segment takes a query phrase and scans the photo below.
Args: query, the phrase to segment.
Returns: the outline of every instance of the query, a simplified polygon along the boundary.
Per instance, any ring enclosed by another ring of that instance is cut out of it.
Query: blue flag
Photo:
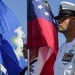
[[[0,39],[0,63],[7,69],[8,75],[19,75],[19,73],[22,69],[23,67],[24,69],[25,63],[25,59],[23,58],[22,51],[23,43],[22,38],[24,37],[24,33],[21,26],[16,17],[13,13],[7,6],[8,5],[6,5],[0,0],[0,36],[1,34]]]

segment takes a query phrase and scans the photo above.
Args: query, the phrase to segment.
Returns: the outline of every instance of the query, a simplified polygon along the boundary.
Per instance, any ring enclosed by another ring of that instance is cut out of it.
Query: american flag
[[[58,38],[57,25],[55,19],[54,21],[54,16],[48,3],[47,0],[28,0],[28,5],[27,9],[28,7],[27,11],[28,9],[27,14],[28,23],[27,28],[28,29],[27,32],[28,32],[27,35],[27,44],[28,48],[36,47],[40,47],[38,61],[40,65],[38,68],[37,72],[39,72],[39,73],[35,75],[53,75],[53,67],[55,60],[58,48]],[[42,62],[43,60],[43,63],[40,62]],[[41,67],[41,71],[40,69]],[[41,61],[40,60],[41,58]]]

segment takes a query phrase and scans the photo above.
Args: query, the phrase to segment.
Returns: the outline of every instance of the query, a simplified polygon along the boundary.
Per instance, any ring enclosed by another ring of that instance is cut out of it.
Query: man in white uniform
[[[74,75],[75,69],[75,4],[74,4],[70,2],[63,1],[62,3],[61,1],[59,8],[59,12],[58,16],[55,17],[55,18],[58,22],[58,31],[64,34],[64,35],[66,39],[65,43],[63,43],[59,49],[56,61],[54,67],[54,75]],[[63,40],[62,38],[61,40]]]
[[[30,48],[30,75],[36,75],[36,70],[38,58],[38,54],[39,48]],[[28,48],[27,50],[27,44],[25,38],[23,40],[23,50],[22,50],[24,58],[28,59],[27,58],[27,52]],[[27,67],[25,67],[20,74],[21,75],[28,75]]]

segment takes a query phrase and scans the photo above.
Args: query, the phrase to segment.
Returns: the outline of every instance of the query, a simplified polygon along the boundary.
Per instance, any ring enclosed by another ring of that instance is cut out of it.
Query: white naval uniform
[[[30,72],[30,75],[36,75],[36,72],[35,72],[37,65],[37,61],[35,62],[29,67],[32,68],[34,72]],[[26,71],[24,75],[28,75],[28,71]],[[32,62],[38,58],[35,58],[35,59],[30,62]]]
[[[54,65],[54,75],[74,75],[75,69],[75,38],[72,42],[68,43],[64,42],[66,43],[62,44],[60,48],[58,53],[57,58]]]

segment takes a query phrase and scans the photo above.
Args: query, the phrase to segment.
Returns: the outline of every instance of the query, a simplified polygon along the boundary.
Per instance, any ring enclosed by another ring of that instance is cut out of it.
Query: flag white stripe
[[[39,51],[38,62],[36,71],[36,75],[40,75],[41,72],[44,65],[44,64],[52,54],[54,52],[50,47],[46,46],[42,47],[40,47]]]

